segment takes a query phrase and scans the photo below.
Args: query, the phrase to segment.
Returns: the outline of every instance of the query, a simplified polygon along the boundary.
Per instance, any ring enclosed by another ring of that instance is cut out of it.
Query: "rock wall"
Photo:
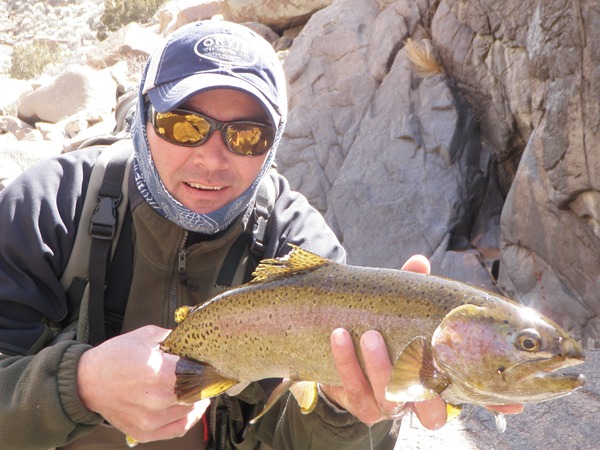
[[[499,265],[499,286],[507,293],[545,312],[581,338],[588,348],[598,347],[598,300],[600,216],[596,148],[598,143],[600,83],[597,21],[600,13],[598,1],[391,1],[340,0],[313,16],[295,42],[285,63],[291,91],[290,125],[278,157],[281,170],[325,215],[347,247],[351,263],[397,267],[414,252],[431,256],[434,272],[491,287]],[[407,38],[431,45],[444,73],[418,74],[404,49]]]

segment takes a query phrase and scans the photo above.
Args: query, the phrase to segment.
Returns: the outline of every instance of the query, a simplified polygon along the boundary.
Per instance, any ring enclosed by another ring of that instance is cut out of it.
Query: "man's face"
[[[147,124],[147,132],[150,149],[158,174],[169,193],[183,205],[194,212],[206,214],[217,210],[234,200],[247,190],[257,177],[269,153],[259,156],[241,156],[228,151],[220,131],[214,131],[205,143],[196,147],[179,146],[166,141],[157,135],[152,125]],[[249,95],[239,91],[230,89],[215,89],[197,94],[179,108],[195,111],[221,121],[247,120],[269,124],[268,116],[258,101]]]

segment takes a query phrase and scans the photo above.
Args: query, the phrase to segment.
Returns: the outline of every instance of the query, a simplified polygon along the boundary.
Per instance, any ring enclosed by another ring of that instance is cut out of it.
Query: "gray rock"
[[[194,21],[208,19],[223,13],[223,0],[188,0],[186,1],[178,0],[168,2],[159,9],[155,15],[155,17],[160,24],[159,29],[159,33],[165,36],[186,24]]]
[[[303,23],[315,12],[331,4],[331,0],[305,0],[301,1],[295,0],[224,0],[224,6],[223,11],[225,19],[237,22],[259,22],[276,30],[280,30]]]
[[[481,143],[476,120],[460,93],[445,75],[416,76],[403,45],[408,36],[421,36],[428,17],[425,1],[410,5],[397,1],[381,11],[370,2],[357,0],[353,2],[338,2],[314,15],[295,41],[285,62],[285,67],[290,83],[291,106],[289,124],[278,154],[278,164],[293,186],[303,192],[315,206],[323,212],[347,249],[350,263],[387,267],[400,267],[412,254],[419,253],[431,257],[434,272],[490,287],[491,279],[485,267],[485,256],[467,254],[460,256],[454,250],[469,250],[475,241],[488,242],[481,239],[487,233],[482,227],[498,230],[500,201],[488,188],[494,178],[490,167],[491,153]],[[475,273],[467,273],[465,267],[476,268]],[[493,202],[483,209],[483,199]]]
[[[140,60],[145,62],[151,52],[156,48],[163,38],[151,30],[136,23],[132,23],[113,33],[87,54],[87,63],[92,67],[98,69],[103,69],[114,65],[123,60]]]
[[[99,115],[112,109],[116,101],[116,84],[108,71],[97,71],[85,66],[71,66],[61,75],[40,87],[25,97],[19,107],[19,117],[29,122],[40,120],[55,123],[69,116],[77,113],[85,109],[90,110],[91,113]]]

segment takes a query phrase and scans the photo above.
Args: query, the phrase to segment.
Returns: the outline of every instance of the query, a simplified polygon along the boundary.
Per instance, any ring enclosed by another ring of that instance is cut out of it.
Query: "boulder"
[[[70,67],[61,75],[27,95],[19,105],[19,117],[29,122],[44,121],[55,123],[80,111],[87,110],[94,114],[100,115],[114,108],[116,100],[116,84],[108,71],[97,71],[85,66],[74,65]]]
[[[224,4],[223,11],[225,19],[240,23],[247,22],[259,22],[270,27],[275,30],[278,31],[305,23],[311,15],[332,3],[332,0],[223,0]]]
[[[356,0],[352,2],[337,2],[315,14],[296,39],[284,64],[290,85],[290,105],[289,124],[278,152],[278,165],[294,188],[300,189],[323,214],[346,246],[349,263],[398,268],[412,255],[418,253],[431,257],[435,273],[491,287],[492,281],[483,255],[471,252],[474,237],[486,234],[481,228],[474,234],[473,223],[498,225],[501,205],[495,197],[496,207],[483,208],[481,193],[485,193],[494,177],[490,162],[493,154],[481,142],[476,119],[456,86],[435,64],[435,56],[430,54],[432,73],[419,76],[405,46],[406,39],[412,35],[424,49],[429,48],[423,30],[428,16],[423,4],[394,3],[380,11],[372,2]]]
[[[209,19],[223,13],[223,0],[175,0],[167,3],[160,8],[155,15],[155,17],[159,23],[159,33],[165,36],[186,24],[199,20]]]
[[[543,2],[510,0],[492,5],[484,1],[464,2],[453,0],[441,1],[432,21],[432,36],[444,67],[458,83],[481,123],[481,133],[495,155],[501,193],[507,197],[502,211],[500,285],[505,291],[549,315],[581,339],[588,348],[600,347],[600,305],[597,294],[597,281],[600,277],[600,157],[596,150],[600,143],[600,78],[598,74],[600,55],[594,42],[598,34],[593,22],[600,19],[600,3],[591,1],[565,2],[553,1]]]
[[[110,67],[123,60],[141,60],[145,61],[150,53],[152,53],[161,41],[162,37],[158,35],[150,29],[143,27],[135,22],[130,24],[111,34],[103,41],[91,51],[87,55],[87,63],[92,67],[98,69],[102,69]]]
[[[27,123],[13,116],[0,116],[0,133],[11,135],[15,140],[43,140],[43,136],[33,127]]]

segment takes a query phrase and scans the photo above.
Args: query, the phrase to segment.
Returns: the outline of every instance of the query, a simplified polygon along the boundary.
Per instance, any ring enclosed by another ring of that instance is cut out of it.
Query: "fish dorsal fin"
[[[226,391],[237,384],[239,382],[222,376],[212,365],[184,358],[180,358],[176,365],[176,378],[175,391],[179,402],[187,404],[218,395]]]
[[[434,368],[430,346],[424,337],[420,336],[412,340],[395,360],[390,378],[386,387],[386,399],[390,401],[403,402],[428,400],[433,398],[443,391],[450,383],[448,377]]]
[[[330,260],[303,249],[295,245],[291,244],[292,250],[289,254],[282,258],[268,259],[261,261],[259,265],[252,275],[251,283],[257,283],[270,281],[287,276],[305,272],[331,262]]]

